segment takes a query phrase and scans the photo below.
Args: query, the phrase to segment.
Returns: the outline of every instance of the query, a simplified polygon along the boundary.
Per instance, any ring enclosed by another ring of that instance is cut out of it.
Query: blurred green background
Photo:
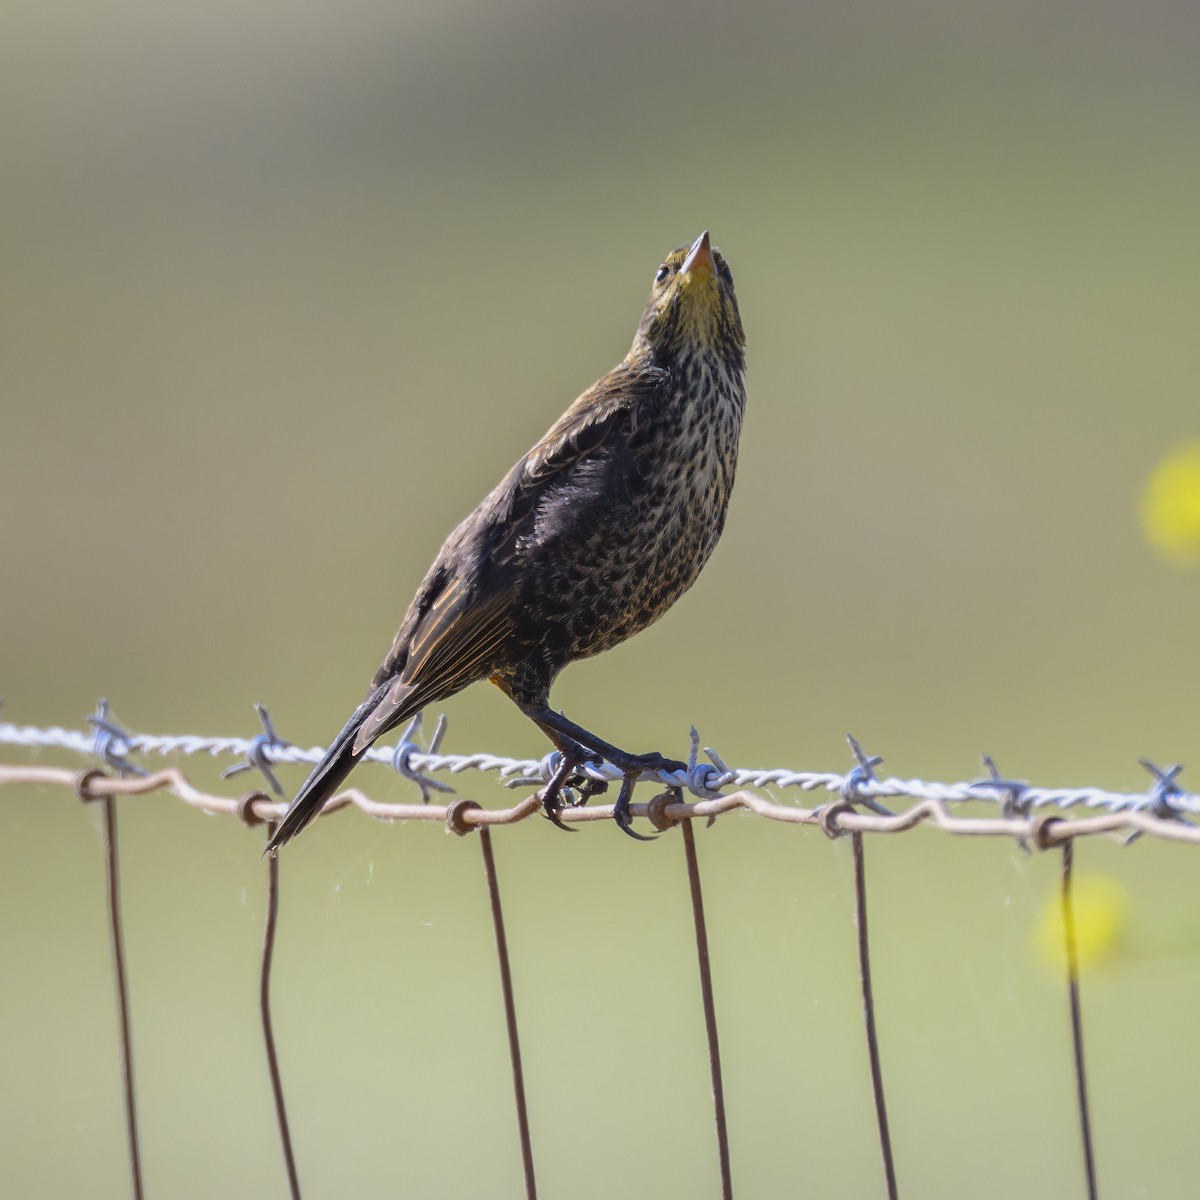
[[[440,539],[579,391],[623,356],[660,257],[707,226],[733,265],[749,340],[751,402],[726,538],[697,588],[652,632],[563,676],[554,701],[619,744],[683,754],[689,722],[733,764],[845,769],[850,729],[898,775],[973,778],[986,749],[1008,774],[1045,783],[1145,787],[1136,759],[1194,756],[1196,577],[1156,558],[1139,529],[1138,499],[1157,460],[1197,432],[1200,154],[1196,134],[1200,9],[1185,3],[630,3],[172,4],[9,1],[0,53],[3,388],[0,689],[9,721],[77,725],[102,692],[128,727],[153,732],[253,733],[258,699],[295,742],[325,742],[358,700]],[[306,1196],[519,1196],[520,1183],[496,973],[476,841],[346,816],[319,825],[286,853],[275,993],[283,1067]],[[709,1091],[679,836],[638,847],[604,826],[570,838],[537,821],[497,835],[542,1187],[545,1196],[708,1196],[716,1191]],[[1081,1195],[1064,987],[1035,949],[1059,858],[922,832],[868,843],[880,1030],[902,1191],[927,1198]],[[741,1196],[881,1194],[854,962],[848,845],[740,816],[699,833],[726,1067],[735,1184]],[[148,1193],[178,1197],[284,1194],[254,1002],[264,886],[260,834],[156,796],[121,804],[127,930]],[[61,792],[7,789],[0,799],[0,1190],[11,1196],[126,1195],[113,995],[106,944],[99,817]],[[1120,937],[1083,980],[1100,1183],[1111,1196],[1177,1197],[1194,1191],[1196,1075],[1184,1035],[1200,994],[1195,850],[1143,842],[1082,844],[1078,869],[1121,881]],[[541,736],[493,689],[478,687],[449,702],[449,750],[542,755]],[[412,786],[375,767],[357,780],[382,799],[410,800]],[[489,779],[463,778],[463,793],[489,805],[512,799]]]

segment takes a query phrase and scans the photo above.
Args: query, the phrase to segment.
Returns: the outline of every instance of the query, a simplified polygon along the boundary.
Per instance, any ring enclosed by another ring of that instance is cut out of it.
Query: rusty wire
[[[514,988],[494,853],[489,830],[484,826],[480,831],[480,844],[492,918],[509,1048],[526,1200],[537,1200],[537,1190],[523,1065],[520,1046]]]
[[[1200,828],[1186,819],[1200,813],[1200,795],[1178,787],[1179,765],[1161,769],[1145,758],[1137,760],[1152,776],[1152,784],[1143,792],[1119,792],[1092,786],[1051,788],[1003,777],[986,754],[987,777],[951,783],[884,777],[861,770],[865,757],[853,738],[849,739],[860,764],[848,773],[729,767],[711,746],[703,749],[710,762],[700,761],[700,737],[693,728],[686,770],[643,772],[641,781],[689,793],[698,803],[684,805],[681,798],[669,812],[670,819],[708,818],[740,807],[772,820],[817,825],[822,806],[807,809],[770,800],[750,791],[796,788],[844,796],[852,786],[854,803],[870,810],[847,819],[846,832],[896,833],[925,823],[954,834],[1009,837],[1047,847],[1072,837],[1123,832],[1131,839],[1147,834],[1168,840],[1200,842]],[[92,731],[0,723],[0,744],[61,749],[103,760],[123,775],[144,771],[130,758],[174,754],[240,758],[222,777],[255,767],[279,796],[283,794],[271,770],[275,764],[316,764],[324,748],[300,748],[279,737],[264,707],[256,706],[264,730],[251,738],[126,733],[112,720],[103,701],[98,713],[88,718]],[[505,787],[537,787],[549,781],[559,764],[557,751],[535,761],[483,753],[440,754],[446,721],[441,718],[427,751],[415,741],[420,717],[410,724],[394,747],[373,747],[362,756],[366,762],[386,763],[419,788],[423,805],[383,804],[355,787],[342,792],[325,807],[327,812],[350,806],[384,820],[446,820],[449,807],[432,804],[433,795],[453,790],[432,773],[497,772]],[[204,794],[179,777],[160,772],[148,776],[192,805],[213,813],[237,813],[237,800]],[[530,816],[537,807],[525,802],[506,809],[481,810],[467,819],[472,824],[511,824]],[[998,806],[1000,817],[953,817],[950,808],[973,800]],[[618,780],[621,772],[604,763],[581,766],[579,773],[600,782]],[[1079,807],[1099,814],[1073,821],[1068,829],[1049,827],[1059,814]],[[284,807],[265,798],[255,801],[254,814],[261,820],[279,819]],[[565,813],[566,821],[610,818],[611,806]],[[899,798],[917,802],[895,815],[883,803]],[[5,773],[0,782],[62,783],[62,777],[22,781]],[[648,816],[646,805],[633,805],[635,815]]]
[[[1146,794],[1109,793],[1096,789],[1046,790],[1002,778],[991,759],[984,759],[990,777],[963,785],[876,778],[877,757],[869,757],[852,737],[849,741],[857,763],[846,775],[732,771],[709,749],[712,766],[697,763],[698,739],[694,733],[688,770],[669,780],[667,790],[630,809],[661,831],[682,822],[713,1087],[721,1193],[732,1197],[727,1126],[707,934],[691,821],[742,809],[769,820],[817,826],[831,838],[852,835],[855,882],[855,918],[870,1070],[887,1196],[898,1196],[876,1030],[867,927],[864,833],[897,833],[927,825],[955,835],[1004,836],[1044,850],[1059,846],[1064,854],[1061,889],[1076,1092],[1088,1196],[1096,1197],[1097,1184],[1087,1088],[1071,893],[1072,851],[1076,837],[1121,833],[1127,843],[1144,834],[1175,841],[1200,842],[1200,828],[1184,816],[1197,810],[1197,799],[1177,787],[1178,765],[1162,770],[1142,759],[1155,782]],[[82,799],[103,802],[106,817],[109,903],[123,1054],[132,1190],[136,1198],[141,1188],[129,1013],[117,874],[116,797],[167,791],[193,808],[272,826],[287,806],[256,790],[237,797],[211,794],[193,785],[177,767],[149,774],[128,756],[155,752],[238,753],[247,765],[223,771],[222,778],[254,767],[281,793],[269,765],[290,748],[277,737],[265,710],[259,710],[265,731],[253,740],[158,739],[128,734],[113,722],[102,702],[90,735],[0,724],[0,742],[81,750],[103,760],[116,774],[38,765],[0,765],[0,783],[71,787]],[[443,756],[436,753],[446,726],[442,720],[425,755],[417,754],[411,726],[391,756],[394,768],[417,785],[426,804],[412,805],[378,802],[359,789],[347,789],[328,802],[326,813],[351,806],[380,820],[438,820],[458,835],[480,832],[504,998],[526,1197],[537,1196],[514,995],[489,827],[517,823],[542,810],[536,794],[506,809],[487,809],[463,798],[444,805],[431,803],[432,794],[451,790],[423,773],[429,770],[496,769],[517,784],[536,784],[557,766],[550,756],[540,764],[487,756]],[[278,861],[267,862],[267,912],[260,980],[263,1029],[289,1192],[295,1198],[300,1192],[271,1022],[270,981],[278,908]],[[839,793],[837,801],[812,808],[781,804],[745,789],[720,795],[719,787],[744,779]],[[965,800],[991,800],[1000,804],[1000,817],[955,816],[949,806]],[[560,815],[563,822],[604,821],[613,815],[610,806],[567,806]],[[1064,809],[1079,804],[1106,809],[1101,815],[1072,818],[1030,811],[1053,803]],[[901,813],[891,813],[880,798],[909,797],[915,802]],[[683,799],[683,787],[701,797],[691,804]]]
[[[117,993],[123,1092],[132,1200],[142,1200],[144,1190],[135,1081],[129,989],[121,905],[118,822],[115,798],[108,796],[103,801],[105,837],[106,885],[110,923],[110,944],[114,967],[114,981]],[[88,800],[92,799],[82,778],[77,794]]]
[[[1042,850],[1082,837],[1101,835],[1147,835],[1166,840],[1200,844],[1200,827],[1177,816],[1160,816],[1146,809],[1129,809],[1070,819],[1052,815],[983,817],[955,815],[944,800],[924,799],[893,815],[860,812],[835,804],[809,808],[777,803],[753,792],[744,790],[693,803],[678,799],[632,803],[632,816],[648,818],[656,815],[671,823],[683,820],[708,819],[741,809],[772,821],[828,828],[831,818],[839,832],[893,834],[927,826],[958,836],[999,836],[1027,842]],[[199,789],[176,767],[139,776],[119,778],[92,771],[89,785],[97,797],[131,796],[166,791],[189,806],[210,814],[253,818],[265,822],[279,820],[287,806],[258,792],[240,796],[218,795]],[[356,787],[340,792],[327,803],[323,816],[352,806],[372,818],[388,821],[432,821],[446,824],[453,818],[470,828],[516,824],[542,811],[536,794],[509,807],[456,810],[456,804],[402,804],[378,801]],[[74,790],[80,773],[67,768],[36,765],[0,764],[0,784],[48,786]],[[566,824],[611,820],[612,805],[565,808],[559,815]],[[904,781],[887,779],[893,796],[907,794],[900,790]]]
[[[289,1192],[290,1200],[301,1200],[301,1192],[274,1033],[271,1003],[271,980],[278,920],[279,898],[279,864],[277,856],[269,856],[267,864],[267,896],[263,946],[260,975],[260,1015],[264,1039],[264,1044]],[[266,823],[266,836],[268,840],[274,831],[274,824]]]
[[[1060,889],[1060,900],[1064,932],[1064,943],[1068,998],[1072,1037],[1072,1055],[1075,1075],[1076,1097],[1088,1200],[1097,1200],[1098,1188],[1085,1063],[1083,1030],[1081,1009],[1078,959],[1072,897],[1073,842],[1063,844]]]
[[[861,993],[863,998],[864,1024],[878,1133],[888,1200],[898,1200],[898,1191],[885,1095],[875,1016],[875,1004],[870,962],[867,910],[865,859],[862,834],[857,832],[852,835],[855,894],[855,908]]]
[[[724,1090],[709,949],[700,875],[693,830],[690,822],[682,824],[683,842],[692,904],[700,984],[709,1054],[722,1200],[733,1200],[732,1183]]]
[[[1044,850],[1083,836],[1121,835],[1129,842],[1146,835],[1165,840],[1200,843],[1200,826],[1187,818],[1200,812],[1200,796],[1178,786],[1179,765],[1161,769],[1146,759],[1138,759],[1153,779],[1145,792],[1117,792],[1095,787],[1047,788],[1002,777],[990,757],[983,756],[988,776],[952,784],[877,776],[873,768],[884,760],[867,757],[853,737],[848,739],[858,764],[845,774],[774,769],[730,768],[710,746],[703,749],[710,762],[700,761],[700,737],[693,728],[686,771],[644,773],[641,781],[665,785],[671,796],[631,805],[632,816],[674,822],[715,816],[741,809],[769,820],[828,828],[834,809],[839,833],[900,833],[926,825],[954,835],[1006,837]],[[131,795],[164,790],[198,810],[266,822],[279,820],[287,805],[258,792],[240,797],[218,795],[196,788],[178,768],[148,772],[132,758],[170,754],[239,758],[221,773],[222,780],[244,770],[257,769],[280,798],[284,793],[271,768],[277,764],[318,762],[323,748],[300,749],[279,736],[264,706],[255,705],[263,730],[252,738],[133,734],[119,727],[102,699],[96,713],[87,718],[91,731],[0,723],[0,744],[71,751],[107,763],[120,777],[96,779],[97,796]],[[365,756],[367,761],[387,764],[418,787],[422,803],[406,804],[379,801],[357,787],[343,790],[326,803],[325,815],[350,806],[381,821],[460,821],[468,828],[519,823],[541,810],[533,795],[510,807],[455,809],[454,803],[433,803],[435,795],[454,790],[431,773],[497,772],[505,787],[537,787],[549,780],[559,765],[556,751],[537,761],[486,754],[455,755],[439,753],[447,722],[440,717],[427,751],[416,743],[420,717],[411,722],[394,748],[373,747]],[[0,783],[75,787],[76,774],[63,768],[0,764]],[[804,807],[760,795],[762,789],[791,788],[835,794],[851,804]],[[564,823],[611,819],[612,805],[566,807],[560,815]],[[999,815],[958,815],[951,808],[974,801],[999,807]],[[607,763],[581,767],[582,773],[606,781],[619,776]],[[911,799],[913,803],[897,813],[884,806],[885,800]],[[1096,814],[1064,820],[1060,814],[1072,808],[1090,809]]]

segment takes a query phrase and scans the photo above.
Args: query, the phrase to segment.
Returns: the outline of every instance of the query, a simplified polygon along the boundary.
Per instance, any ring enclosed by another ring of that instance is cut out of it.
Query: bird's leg
[[[576,768],[590,764],[598,765],[604,761],[602,755],[589,749],[572,739],[559,737],[557,743],[562,754],[571,756],[573,763],[572,773],[565,783],[579,792],[579,799],[572,804],[585,805],[592,797],[605,793],[608,788],[608,781],[601,779],[596,779],[587,775],[575,773]]]
[[[674,772],[687,769],[687,764],[679,760],[671,759],[659,753],[636,755],[623,750],[603,740],[559,713],[545,705],[526,708],[526,712],[557,746],[565,739],[591,750],[624,773],[650,771]]]
[[[632,831],[629,809],[633,788],[641,774],[646,771],[672,772],[687,769],[686,763],[668,758],[659,753],[637,755],[631,754],[597,737],[544,704],[526,708],[526,712],[557,746],[567,741],[595,752],[623,773],[621,790],[614,808],[614,820],[622,831],[637,840],[654,840]]]

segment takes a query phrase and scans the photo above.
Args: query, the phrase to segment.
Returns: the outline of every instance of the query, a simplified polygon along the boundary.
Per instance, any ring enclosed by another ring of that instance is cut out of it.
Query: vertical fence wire
[[[144,1192],[134,1073],[130,1007],[121,900],[119,847],[116,799],[111,795],[103,797],[107,887],[111,944],[119,1013],[122,1070],[131,1188],[134,1200],[142,1200]],[[722,1196],[731,1200],[732,1190],[726,1111],[704,909],[692,821],[681,821],[693,911],[700,980],[709,1052]],[[1077,943],[1072,896],[1074,840],[1062,840],[1061,895],[1076,1094],[1088,1200],[1097,1200],[1098,1188],[1084,1052]],[[863,834],[854,830],[852,838],[858,951],[865,1027],[880,1146],[889,1200],[897,1200],[898,1192],[877,1035],[870,961]],[[509,956],[490,832],[485,824],[479,831],[493,920],[505,1010],[527,1200],[537,1197],[526,1096]],[[278,859],[268,856],[267,903],[260,985],[262,1027],[290,1193],[294,1200],[299,1200],[300,1191],[272,1025],[270,987],[279,900]],[[87,779],[94,772],[83,772],[75,784],[84,800],[102,798],[88,793]],[[267,824],[268,839],[275,826]]]
[[[682,830],[694,921],[701,991],[708,1044],[718,1150],[722,1200],[732,1200],[731,1172],[723,1082],[705,916],[692,822],[683,821]]]
[[[142,1200],[143,1185],[134,1074],[131,1025],[120,891],[119,850],[116,799],[110,796],[103,800],[106,853],[107,896],[110,921],[110,937],[118,999],[123,1083],[131,1188],[134,1200]]]
[[[866,1037],[869,1056],[873,1095],[888,1199],[897,1200],[898,1192],[886,1105],[876,1027],[869,949],[863,835],[857,831],[851,834],[852,842],[856,904],[857,941]]]
[[[260,1010],[267,1059],[276,1114],[291,1200],[300,1200],[301,1193],[291,1137],[274,1035],[270,999],[270,989],[279,902],[279,867],[277,854],[266,855],[267,875],[267,900],[260,981]],[[266,835],[268,842],[274,831],[275,823],[269,821],[266,825]]]
[[[1061,876],[1061,904],[1064,927],[1065,951],[1077,1102],[1088,1200],[1097,1200],[1098,1192],[1084,1055],[1078,960],[1072,898],[1073,840],[1063,842],[1063,858]]]
[[[489,830],[485,825],[478,830],[492,915],[504,1003],[526,1196],[528,1200],[536,1200],[537,1191],[522,1062],[509,957],[496,868]]]

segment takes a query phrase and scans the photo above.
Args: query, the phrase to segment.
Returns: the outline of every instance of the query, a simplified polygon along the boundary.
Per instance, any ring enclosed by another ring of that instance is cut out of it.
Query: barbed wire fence
[[[927,825],[951,835],[1012,838],[1027,851],[1062,850],[1060,895],[1076,1096],[1086,1195],[1095,1200],[1098,1188],[1086,1076],[1072,884],[1075,839],[1104,835],[1200,843],[1200,796],[1178,786],[1179,764],[1162,769],[1143,758],[1151,782],[1144,793],[1115,792],[1093,787],[1045,788],[1005,777],[985,755],[986,776],[953,784],[877,776],[882,761],[848,738],[855,763],[847,773],[730,768],[712,747],[703,747],[694,728],[686,771],[646,771],[638,782],[660,785],[661,792],[630,809],[660,833],[681,829],[691,904],[713,1097],[718,1169],[722,1197],[733,1197],[732,1177],[715,1002],[700,874],[692,823],[741,809],[771,821],[818,826],[831,839],[848,836],[852,839],[856,937],[865,1032],[885,1193],[892,1200],[898,1196],[873,998],[867,912],[864,834],[895,834]],[[0,745],[69,751],[104,765],[78,769],[0,762],[0,784],[63,787],[85,802],[103,803],[110,942],[117,995],[131,1194],[140,1200],[143,1190],[130,1009],[121,907],[117,798],[165,791],[193,808],[265,827],[267,839],[287,807],[274,765],[318,762],[324,748],[299,749],[279,736],[265,708],[256,706],[263,730],[252,738],[135,734],[121,728],[103,699],[83,730],[0,723]],[[440,753],[447,723],[441,717],[426,748],[419,745],[420,716],[391,748],[372,748],[364,758],[388,765],[419,788],[421,804],[384,803],[357,788],[345,789],[327,803],[323,815],[348,807],[385,821],[437,821],[460,837],[478,832],[491,913],[505,1014],[525,1195],[534,1200],[537,1189],[513,983],[490,827],[516,824],[542,811],[539,793],[559,766],[557,751],[540,760]],[[301,1194],[271,1016],[270,984],[279,906],[279,859],[265,859],[267,899],[259,987],[261,1024],[288,1188],[294,1198]],[[237,759],[220,774],[224,780],[250,770],[259,772],[277,799],[258,789],[234,797],[200,790],[176,766],[150,772],[137,760],[174,755]],[[465,798],[433,802],[454,792],[435,773],[496,772],[506,787],[536,789],[509,808],[486,808]],[[612,818],[613,805],[583,805],[581,792],[563,789],[568,802],[558,816],[566,825]],[[826,793],[832,800],[812,807],[777,803],[751,790],[769,788]],[[621,778],[608,764],[588,764],[578,772],[603,785]],[[963,815],[952,810],[973,801],[999,809],[996,816]],[[898,812],[884,805],[898,799],[912,802]],[[1074,809],[1090,815],[1066,817]]]

